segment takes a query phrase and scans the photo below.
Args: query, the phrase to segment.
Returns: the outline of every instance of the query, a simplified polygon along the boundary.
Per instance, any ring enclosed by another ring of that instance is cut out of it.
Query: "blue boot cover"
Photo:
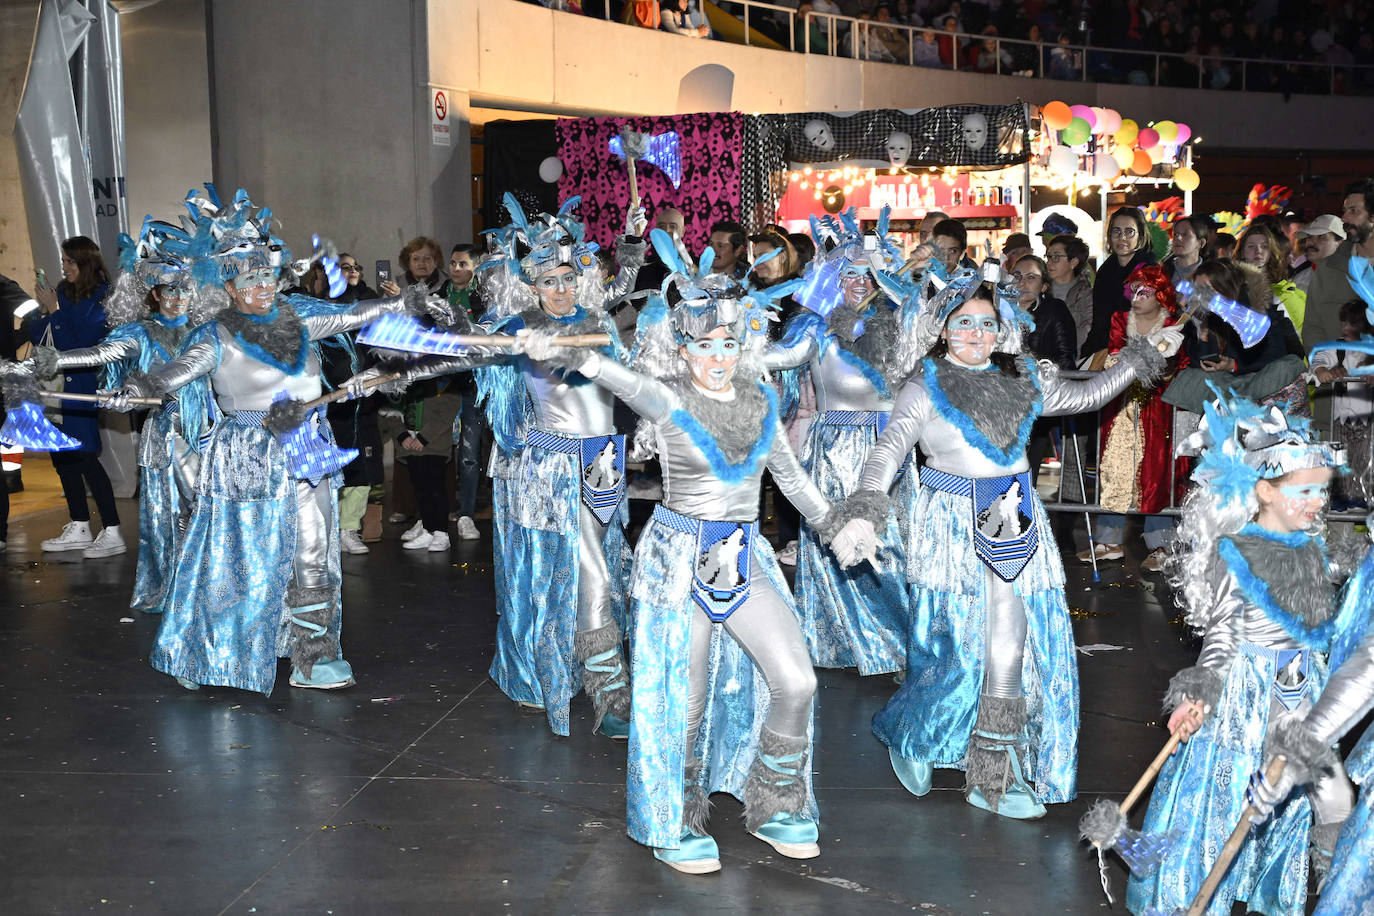
[[[690,874],[704,874],[720,870],[719,853],[715,840],[709,835],[699,836],[689,832],[684,833],[678,849],[654,848],[653,853],[656,859],[679,871]]]
[[[322,660],[314,664],[310,677],[306,678],[299,670],[293,668],[290,685],[294,687],[322,689],[337,689],[354,685],[356,683],[349,663],[341,658],[336,660]]]
[[[932,788],[933,765],[905,758],[894,749],[889,748],[889,756],[891,765],[894,772],[903,786],[913,795],[917,797],[924,797]]]

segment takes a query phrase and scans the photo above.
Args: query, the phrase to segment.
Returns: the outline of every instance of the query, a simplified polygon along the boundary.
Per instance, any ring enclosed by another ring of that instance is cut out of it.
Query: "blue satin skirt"
[[[689,683],[689,646],[693,617],[705,618],[690,594],[696,562],[696,535],[677,531],[651,518],[636,545],[630,585],[630,613],[635,625],[631,645],[632,707],[627,765],[627,832],[632,839],[651,847],[678,848],[683,831],[683,778],[685,765],[691,757],[703,761],[703,783],[707,792],[726,792],[741,799],[745,778],[757,755],[758,737],[769,709],[769,689],[763,676],[723,626],[714,624],[710,652],[707,700],[695,748],[686,748]],[[772,549],[763,537],[755,537],[752,559],[786,602],[791,595]],[[806,814],[819,820],[809,766],[805,772],[808,798]],[[813,736],[813,724],[808,724],[808,736]]]
[[[1166,913],[1189,906],[1246,806],[1246,791],[1251,774],[1263,766],[1276,664],[1271,656],[1246,651],[1244,644],[1229,666],[1218,703],[1197,733],[1167,761],[1157,780],[1141,830],[1160,835],[1176,832],[1177,844],[1153,876],[1130,876],[1126,905],[1136,915],[1153,906]],[[1294,793],[1262,827],[1252,830],[1205,911],[1210,916],[1230,915],[1234,901],[1246,901],[1250,911],[1273,916],[1302,916],[1306,906],[1311,805],[1305,793]],[[1317,689],[1325,682],[1325,669],[1314,659],[1311,676]]]
[[[879,535],[877,565],[865,563],[844,570],[810,525],[803,523],[799,542],[795,595],[805,639],[814,665],[825,668],[857,667],[863,676],[902,670],[906,662],[905,639],[909,624],[909,600],[905,581],[906,549],[910,536],[910,513],[915,503],[915,475],[904,472],[894,491],[895,512]],[[830,502],[839,504],[856,490],[864,465],[877,437],[877,427],[829,425],[819,421],[820,413],[809,429],[800,460],[814,482]]]
[[[1363,787],[1354,810],[1342,829],[1335,851],[1330,872],[1314,916],[1339,916],[1374,913],[1374,726],[1367,730],[1346,762],[1347,773]]]
[[[226,417],[216,424],[202,458],[194,512],[179,549],[175,572],[164,604],[165,610],[149,661],[155,669],[205,685],[227,686],[270,694],[274,686],[278,658],[289,655],[291,642],[285,592],[293,579],[297,524],[296,485],[279,442],[260,424],[243,424]],[[326,478],[318,485],[331,488],[327,570],[337,608],[341,578],[336,519],[337,478]],[[338,638],[342,613],[335,614],[329,631]],[[328,437],[328,425],[320,426]]]
[[[905,758],[947,768],[962,769],[976,719],[983,682],[987,566],[975,555],[971,499],[921,486],[916,499],[915,522],[906,564],[912,604],[906,680],[873,720],[873,730],[878,739]],[[1076,797],[1079,696],[1075,642],[1064,594],[1064,573],[1054,540],[1042,537],[1034,554],[1014,583],[1027,615],[1027,639],[1021,680],[1027,701],[1027,758],[1022,765],[1041,803],[1063,803]],[[1040,532],[1049,531],[1042,503],[1033,495],[1033,509]]]
[[[526,445],[509,480],[494,479],[494,529],[499,529],[499,558],[496,564],[499,615],[495,656],[488,675],[511,700],[544,706],[552,732],[563,737],[570,733],[569,702],[581,688],[581,668],[574,651],[578,601],[581,470],[579,457]],[[612,612],[623,633],[625,629],[624,583],[631,559],[623,528],[628,520],[628,501],[622,500],[602,539],[612,586]]]
[[[161,614],[167,583],[172,575],[172,564],[176,555],[177,523],[181,508],[176,466],[180,437],[175,430],[175,413],[154,409],[147,417],[140,435],[139,452],[140,480],[139,543],[136,579],[130,607]]]

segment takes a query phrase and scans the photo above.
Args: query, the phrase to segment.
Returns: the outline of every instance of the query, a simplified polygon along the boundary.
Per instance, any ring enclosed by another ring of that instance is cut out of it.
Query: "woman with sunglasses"
[[[843,217],[845,233],[837,239],[817,239],[817,255],[802,289],[823,287],[822,275],[838,275],[835,301],[823,302],[802,292],[810,307],[801,309],[788,323],[782,340],[770,346],[763,359],[766,369],[782,372],[785,415],[805,374],[815,391],[816,409],[799,456],[812,482],[833,502],[842,502],[857,488],[859,472],[888,420],[897,383],[895,360],[896,342],[900,329],[893,302],[878,291],[864,238],[850,212]],[[804,633],[815,666],[827,668],[857,667],[862,676],[902,671],[909,618],[903,574],[910,519],[899,513],[890,517],[883,530],[880,564],[845,570],[822,544],[818,532],[808,524],[802,527],[794,588]],[[878,235],[879,262],[894,270],[901,264],[900,250],[887,236],[884,217]],[[915,475],[905,474],[899,484],[899,505],[910,506],[914,501]]]
[[[693,875],[720,870],[717,846],[707,830],[710,792],[724,791],[743,799],[746,829],[785,857],[810,858],[819,855],[816,806],[811,784],[812,703],[816,681],[789,591],[769,544],[758,533],[758,494],[765,466],[815,529],[827,532],[831,505],[807,478],[787,443],[775,391],[762,380],[759,361],[776,289],[750,294],[722,274],[711,274],[711,251],[704,251],[698,273],[689,272],[666,233],[653,231],[654,247],[673,272],[640,317],[635,361],[629,369],[604,355],[560,349],[549,334],[531,335],[525,350],[533,358],[568,367],[621,399],[643,418],[636,440],[650,447],[663,465],[663,496],[637,545],[629,590],[635,631],[627,799],[628,833],[668,866]]]
[[[289,274],[290,254],[271,232],[242,189],[230,205],[187,199],[198,222],[197,237],[216,240],[214,251],[192,267],[192,276],[216,276],[221,283],[205,282],[201,292],[226,304],[189,334],[179,357],[146,373],[131,373],[114,393],[112,407],[128,410],[130,397],[162,398],[176,392],[186,440],[198,445],[209,412],[216,420],[202,451],[194,507],[182,539],[176,568],[150,663],[192,691],[204,683],[272,693],[279,655],[292,658],[291,687],[334,689],[354,684],[353,672],[340,651],[341,607],[336,492],[339,478],[327,468],[293,466],[280,439],[305,427],[306,435],[328,438],[328,425],[318,414],[302,415],[298,405],[323,393],[318,341],[359,328],[384,314],[407,312],[444,318],[447,307],[430,303],[421,288],[400,297],[342,305],[308,297],[278,295]]]
[[[1067,802],[1076,794],[1078,698],[1075,646],[1065,599],[1063,567],[1029,476],[1025,447],[1035,417],[1073,414],[1100,407],[1136,379],[1156,377],[1182,338],[1174,328],[1131,342],[1117,365],[1089,381],[1062,381],[1055,366],[1022,354],[1022,339],[1030,319],[1016,305],[1018,290],[984,283],[975,271],[962,271],[928,302],[922,294],[927,278],[909,286],[883,280],[914,314],[913,326],[899,342],[901,364],[913,373],[897,396],[891,420],[871,453],[846,512],[854,517],[836,537],[833,548],[845,565],[872,556],[888,491],[917,444],[925,455],[913,517],[917,520],[907,561],[913,616],[906,681],[874,720],[874,732],[886,746],[900,782],[917,797],[930,791],[933,767],[965,769],[967,802],[1006,817],[1026,819],[1044,815],[1044,803]],[[984,272],[997,277],[1001,266],[989,261]]]

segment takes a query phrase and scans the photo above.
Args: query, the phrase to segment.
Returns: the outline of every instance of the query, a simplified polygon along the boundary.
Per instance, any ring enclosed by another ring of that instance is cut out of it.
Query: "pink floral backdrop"
[[[679,134],[682,180],[677,189],[659,168],[641,161],[637,166],[637,186],[652,227],[653,213],[662,206],[674,206],[683,212],[686,221],[685,242],[694,255],[706,247],[710,225],[717,220],[739,220],[740,166],[746,116],[736,113],[703,113],[659,117],[560,119],[556,127],[558,154],[564,168],[558,183],[559,201],[578,193],[583,199],[577,213],[587,226],[589,237],[605,247],[624,231],[624,220],[629,201],[628,176],[625,161],[610,151],[609,142],[625,126],[654,135],[675,131]]]

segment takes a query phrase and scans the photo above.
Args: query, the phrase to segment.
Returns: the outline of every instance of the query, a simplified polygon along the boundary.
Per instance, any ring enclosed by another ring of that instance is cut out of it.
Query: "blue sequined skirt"
[[[703,761],[703,781],[707,792],[726,792],[741,799],[745,779],[757,753],[758,737],[770,707],[767,682],[723,626],[713,624],[706,705],[695,749],[686,748],[690,630],[694,616],[706,619],[691,597],[696,563],[697,535],[678,531],[651,519],[637,542],[629,590],[634,629],[631,646],[632,710],[627,766],[627,833],[635,840],[651,847],[678,848],[683,831],[683,772],[690,757]],[[753,561],[786,603],[791,604],[789,591],[767,539],[754,537]],[[805,774],[808,792],[807,814],[819,820],[809,767]]]
[[[948,768],[962,769],[976,719],[983,680],[987,568],[974,552],[970,498],[921,486],[917,496],[911,545],[907,558],[907,577],[911,590],[912,611],[907,650],[907,677],[902,685],[872,722],[877,738],[905,758]],[[1027,760],[1022,763],[1040,802],[1063,803],[1076,797],[1077,743],[1079,727],[1079,695],[1075,641],[1065,599],[1063,568],[1053,540],[1043,539],[1013,585],[1027,615],[1027,639],[1021,680],[1027,701]],[[1032,498],[1035,521],[1041,531],[1049,530],[1041,502]]]
[[[906,549],[910,536],[910,513],[915,503],[914,475],[904,472],[893,493],[896,510],[879,536],[877,565],[866,563],[844,570],[810,525],[804,522],[799,543],[795,594],[803,631],[814,665],[826,668],[857,667],[862,676],[894,672],[906,666],[905,638],[909,625],[909,599],[905,581]],[[825,412],[818,414],[809,429],[800,461],[828,501],[839,504],[856,490],[866,460],[880,432],[875,425],[833,425],[824,421]]]
[[[1177,834],[1177,846],[1153,875],[1129,878],[1127,908],[1138,914],[1153,906],[1166,913],[1188,907],[1243,812],[1249,777],[1263,765],[1277,665],[1273,653],[1246,642],[1229,664],[1219,702],[1196,734],[1161,769],[1141,830],[1154,835]],[[1246,901],[1250,911],[1275,916],[1302,916],[1306,905],[1311,807],[1305,793],[1296,793],[1278,808],[1267,823],[1251,831],[1206,910],[1207,916],[1227,916],[1234,901]],[[1314,658],[1309,677],[1318,692],[1325,681],[1325,668]]]
[[[155,410],[149,413],[140,434],[139,450],[140,482],[139,505],[139,543],[136,579],[130,607],[160,614],[175,555],[181,501],[177,481],[176,461],[182,439],[177,432],[175,411]]]
[[[544,707],[552,732],[565,737],[570,731],[569,702],[581,688],[581,668],[573,650],[577,618],[580,541],[579,535],[582,476],[579,456],[528,446],[522,451],[509,480],[494,478],[494,529],[499,529],[499,558],[496,566],[499,614],[495,656],[488,675],[510,699]],[[603,543],[612,586],[612,614],[625,633],[624,583],[630,564],[630,554],[623,530],[628,518],[628,503],[624,499],[606,529]]]

